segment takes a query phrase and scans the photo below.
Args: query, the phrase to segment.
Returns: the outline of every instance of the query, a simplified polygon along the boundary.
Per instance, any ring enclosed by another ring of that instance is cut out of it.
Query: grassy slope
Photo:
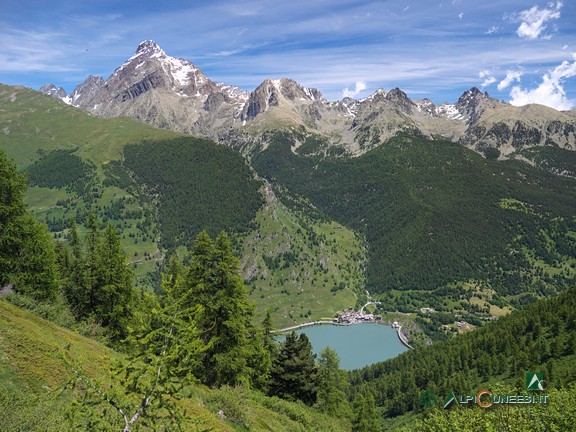
[[[69,406],[72,395],[69,390],[58,396],[57,388],[71,378],[73,374],[62,358],[63,352],[75,362],[81,363],[84,372],[96,381],[102,382],[105,387],[111,385],[108,372],[110,362],[121,355],[98,343],[55,325],[0,299],[0,404],[3,414],[0,418],[0,430],[7,432],[19,430],[56,430],[61,431],[70,429],[62,412],[63,406]],[[199,422],[200,427],[221,431],[245,430],[262,431],[307,431],[346,430],[347,426],[301,405],[266,397],[245,389],[230,389],[212,390],[198,386],[189,389],[192,396],[182,402],[182,407],[187,413],[188,418]],[[219,419],[216,413],[221,409],[235,421]]]
[[[127,118],[102,119],[94,117],[84,111],[67,105],[53,98],[26,88],[8,86],[0,84],[0,144],[16,162],[21,167],[27,166],[39,157],[38,150],[72,149],[78,147],[78,155],[99,165],[108,161],[121,159],[123,146],[128,143],[139,142],[145,139],[156,139],[183,136],[174,132],[151,127]]]
[[[251,290],[251,300],[255,302],[257,319],[261,320],[269,310],[276,328],[282,328],[299,323],[321,319],[331,319],[335,312],[355,305],[364,288],[364,274],[362,265],[365,260],[365,250],[362,243],[352,231],[334,222],[310,218],[306,213],[286,207],[275,195],[269,185],[265,186],[266,203],[256,215],[257,229],[242,240],[242,272]]]

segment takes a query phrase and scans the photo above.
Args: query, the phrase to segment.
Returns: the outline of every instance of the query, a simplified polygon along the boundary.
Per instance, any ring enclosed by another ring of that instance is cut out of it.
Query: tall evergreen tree
[[[85,288],[87,292],[90,312],[93,312],[96,308],[97,303],[96,294],[97,289],[96,277],[98,261],[98,245],[100,238],[100,234],[98,228],[97,220],[93,212],[90,212],[85,226],[89,230],[85,238],[85,248],[84,265],[85,269],[84,278]]]
[[[26,212],[23,199],[25,187],[23,177],[18,171],[16,166],[12,161],[8,160],[3,150],[0,150],[0,287],[10,282],[10,275],[14,272],[15,258],[19,255],[22,239],[21,233],[23,228],[22,219]]]
[[[300,400],[309,405],[313,405],[316,401],[318,380],[318,371],[315,362],[315,356],[312,351],[312,346],[304,332],[298,337],[295,332],[291,332],[286,338],[280,348],[280,352],[273,362],[270,375],[269,394],[277,396],[289,400]]]
[[[90,311],[89,299],[87,287],[86,272],[87,274],[85,257],[75,221],[71,218],[68,236],[68,240],[72,251],[68,267],[61,266],[60,270],[64,278],[63,284],[66,297],[71,306],[76,319],[81,319],[88,315]]]
[[[263,321],[262,320],[263,340],[264,347],[270,354],[271,358],[274,358],[277,353],[277,347],[278,345],[275,340],[272,332],[273,328],[273,321],[270,313],[267,309],[266,315]]]
[[[374,397],[371,393],[359,393],[356,397],[353,404],[352,432],[372,432],[378,430],[377,414]]]
[[[266,371],[261,369],[269,363],[263,349],[260,332],[252,325],[253,305],[249,303],[247,289],[239,273],[239,262],[233,252],[228,236],[222,232],[214,243],[206,232],[202,232],[197,237],[190,264],[190,268],[186,278],[186,289],[182,294],[190,304],[195,304],[201,307],[203,311],[199,317],[199,326],[204,344],[211,347],[203,355],[203,360],[198,374],[207,385],[220,386],[225,384],[252,383]]]
[[[92,213],[88,219],[87,226],[89,230],[83,245],[78,234],[75,224],[72,220],[68,237],[72,252],[70,259],[69,267],[62,270],[66,277],[64,285],[66,296],[78,320],[92,317],[106,328],[110,337],[114,341],[118,341],[126,337],[128,323],[131,319],[136,298],[133,286],[133,274],[126,262],[126,255],[121,246],[120,237],[115,229],[109,225],[100,233],[96,219]]]
[[[340,367],[340,361],[336,351],[329,347],[325,347],[320,353],[318,360],[318,381],[317,404],[320,411],[335,417],[349,417],[350,413],[350,408],[346,394],[346,391],[349,384],[346,374]]]
[[[45,226],[36,221],[30,213],[23,217],[25,222],[22,233],[23,239],[18,256],[16,269],[17,273],[16,279],[16,283],[18,290],[40,300],[54,300],[58,292],[58,269],[56,263],[56,257],[53,243]]]
[[[126,337],[127,325],[131,317],[134,305],[135,295],[133,289],[133,274],[126,262],[126,256],[120,245],[120,238],[114,227],[107,225],[101,240],[97,245],[96,259],[93,278],[94,284],[94,313],[108,330],[113,340],[119,340]]]
[[[54,249],[46,229],[35,220],[31,214],[27,212],[24,202],[24,194],[25,188],[24,179],[13,162],[7,159],[4,151],[0,150],[0,287],[10,283],[15,284],[15,290],[32,296],[39,299],[50,299],[56,295],[58,281],[55,263]]]

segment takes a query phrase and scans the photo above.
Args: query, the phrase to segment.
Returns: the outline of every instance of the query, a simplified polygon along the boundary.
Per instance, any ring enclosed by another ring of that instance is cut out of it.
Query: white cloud
[[[462,12],[458,15],[459,19],[462,19],[464,15],[464,13]]]
[[[537,39],[546,28],[545,23],[550,20],[561,18],[560,10],[563,5],[562,1],[548,3],[548,8],[539,9],[536,5],[526,10],[521,11],[518,16],[517,20],[522,21],[516,32],[520,37],[531,40]],[[543,38],[550,38],[549,34],[548,36],[543,36]]]
[[[520,82],[520,79],[522,75],[522,71],[518,70],[508,70],[505,78],[498,84],[497,88],[500,92],[510,86],[513,82]]]
[[[367,85],[366,82],[362,81],[356,81],[354,90],[350,90],[347,86],[342,92],[342,96],[344,97],[348,97],[353,98],[363,91],[367,89]]]
[[[514,86],[510,93],[512,105],[519,106],[532,103],[536,103],[549,106],[558,110],[567,110],[571,109],[576,105],[576,101],[568,98],[563,87],[563,83],[565,79],[576,76],[576,60],[572,62],[565,61],[548,73],[543,76],[541,84],[537,87],[531,90],[527,90],[523,89],[519,86]]]
[[[482,86],[480,87],[486,87],[492,84],[497,81],[495,77],[489,71],[483,70],[479,72],[479,78],[484,80],[483,81],[480,85]]]
[[[497,26],[491,26],[486,32],[485,34],[491,35],[489,34],[497,33],[499,29]]]

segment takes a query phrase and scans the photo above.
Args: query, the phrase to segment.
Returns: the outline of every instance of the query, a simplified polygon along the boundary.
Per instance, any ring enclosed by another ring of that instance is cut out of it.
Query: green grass
[[[139,142],[145,139],[155,139],[182,136],[181,134],[166,130],[154,128],[127,118],[102,119],[94,117],[82,110],[69,106],[58,100],[27,88],[7,86],[0,84],[0,132],[0,144],[20,167],[26,166],[39,158],[38,150],[50,151],[60,149],[79,149],[76,154],[83,159],[92,161],[98,166],[103,162],[121,159],[124,144]]]
[[[121,354],[115,352],[99,343],[57,326],[11,304],[0,298],[0,410],[0,428],[3,432],[28,431],[63,431],[74,430],[68,422],[65,414],[66,410],[72,409],[71,400],[81,394],[81,386],[74,391],[66,390],[62,393],[59,388],[74,376],[71,368],[63,359],[63,354],[74,363],[80,365],[84,373],[106,390],[115,388],[118,383],[110,378],[109,368],[113,360],[121,358]],[[222,431],[332,431],[344,431],[350,429],[345,422],[327,417],[304,405],[267,397],[255,391],[241,388],[208,389],[202,386],[187,386],[186,395],[179,403],[188,425],[196,421],[201,428]],[[220,419],[216,414],[222,409],[227,419]]]

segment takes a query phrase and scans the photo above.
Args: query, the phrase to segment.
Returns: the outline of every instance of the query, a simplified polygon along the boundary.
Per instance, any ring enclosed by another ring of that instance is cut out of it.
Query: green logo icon
[[[437,400],[437,396],[434,392],[430,391],[424,391],[420,396],[420,401],[421,405],[425,408],[430,408],[434,406],[436,404]]]
[[[445,399],[444,402],[443,408],[445,409],[449,407],[456,399],[456,398],[453,392],[451,391]]]
[[[531,391],[544,391],[546,387],[546,382],[542,373],[532,372],[528,372],[526,375],[526,390]]]

